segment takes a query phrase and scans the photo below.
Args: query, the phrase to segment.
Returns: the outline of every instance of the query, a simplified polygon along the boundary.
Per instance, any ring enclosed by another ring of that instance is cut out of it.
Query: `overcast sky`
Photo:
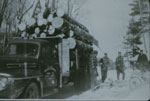
[[[126,33],[127,32],[127,28],[130,18],[129,14],[131,11],[131,9],[129,5],[132,1],[133,0],[88,0],[88,2],[84,5],[89,11],[87,17],[88,15],[88,20],[87,20],[90,25],[91,29],[91,34],[92,34],[98,39],[100,47],[101,47],[101,56],[103,56],[103,52],[107,52],[110,57],[110,58],[114,60],[116,58],[118,51],[122,51],[123,46],[122,41],[123,43],[123,37]]]

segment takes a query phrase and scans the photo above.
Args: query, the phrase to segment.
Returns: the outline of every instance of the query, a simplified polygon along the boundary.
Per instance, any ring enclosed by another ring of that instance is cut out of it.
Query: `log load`
[[[49,36],[54,36],[63,35],[65,39],[66,38],[72,37],[77,40],[78,40],[77,42],[80,44],[82,42],[83,47],[85,47],[90,48],[88,47],[89,45],[92,46],[93,44],[97,44],[98,42],[93,36],[89,34],[89,30],[83,25],[78,22],[70,17],[66,14],[65,14],[63,10],[59,9],[55,12],[51,12],[51,10],[50,9],[46,9],[44,13],[39,13],[36,18],[32,18],[27,21],[27,24],[22,23],[18,26],[19,30],[23,33],[19,36],[23,37],[27,36],[32,37],[41,37],[43,38]]]

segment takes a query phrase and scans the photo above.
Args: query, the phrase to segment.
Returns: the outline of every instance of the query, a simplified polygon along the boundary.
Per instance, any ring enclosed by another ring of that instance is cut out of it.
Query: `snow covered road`
[[[116,78],[117,80],[116,72],[117,71],[113,70],[108,71],[108,79],[107,78],[106,83],[110,81],[108,80],[114,81],[116,81],[112,84],[115,84],[111,87],[106,86],[101,87],[97,90],[96,91],[90,90],[85,92],[80,95],[75,95],[71,97],[67,98],[70,99],[82,99],[86,100],[84,99],[93,100],[148,100],[150,97],[150,82],[149,82],[150,80],[149,79],[147,83],[144,83],[140,86],[135,89],[131,89],[129,86],[129,81],[131,74],[132,76],[133,71],[129,69],[128,69],[124,72],[126,72],[126,79],[124,80],[117,81]],[[147,74],[148,79],[150,76],[150,72],[147,72],[148,76]],[[100,73],[99,71],[99,75],[98,79],[102,78],[100,77]],[[121,86],[118,86],[119,85]]]

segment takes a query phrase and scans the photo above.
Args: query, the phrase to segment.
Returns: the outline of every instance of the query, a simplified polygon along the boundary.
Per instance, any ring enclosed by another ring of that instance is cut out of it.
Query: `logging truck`
[[[75,90],[84,90],[89,88],[96,83],[97,70],[96,72],[96,52],[92,46],[98,42],[94,37],[90,35],[88,29],[84,26],[73,19],[66,14],[65,15],[61,9],[56,12],[52,12],[48,9],[46,9],[45,12],[28,19],[26,24],[22,23],[18,25],[19,32],[15,34],[17,37],[12,40],[10,40],[6,48],[3,56],[0,56],[0,98],[40,98],[54,93],[59,91],[63,86],[69,82],[73,82]]]
[[[94,64],[93,58],[94,51],[92,47],[91,46],[84,43],[73,38],[63,38],[59,36],[52,36],[54,37],[38,38],[33,39],[23,38],[15,38],[12,40],[10,40],[6,48],[3,56],[0,56],[0,98],[9,98],[13,99],[20,98],[40,98],[57,92],[63,87],[64,83],[69,82],[73,82],[74,84],[75,89],[81,90],[89,88],[94,81],[92,80],[96,80],[96,76],[95,74],[96,70],[93,64]]]

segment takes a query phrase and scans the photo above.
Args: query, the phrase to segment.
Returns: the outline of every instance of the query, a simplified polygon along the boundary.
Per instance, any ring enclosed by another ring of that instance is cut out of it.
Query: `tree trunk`
[[[138,2],[140,13],[140,18],[142,19],[140,19],[142,27],[143,29],[143,24],[142,13],[143,15],[141,5],[141,0],[138,1]],[[145,38],[145,33],[143,36],[144,44],[144,46],[146,54],[147,54],[147,50]]]
[[[0,27],[1,29],[2,21],[3,21],[3,17],[0,13]]]
[[[0,13],[0,29],[3,21],[3,16],[6,9],[8,5],[8,0],[4,0],[0,2],[3,2],[1,6]]]

